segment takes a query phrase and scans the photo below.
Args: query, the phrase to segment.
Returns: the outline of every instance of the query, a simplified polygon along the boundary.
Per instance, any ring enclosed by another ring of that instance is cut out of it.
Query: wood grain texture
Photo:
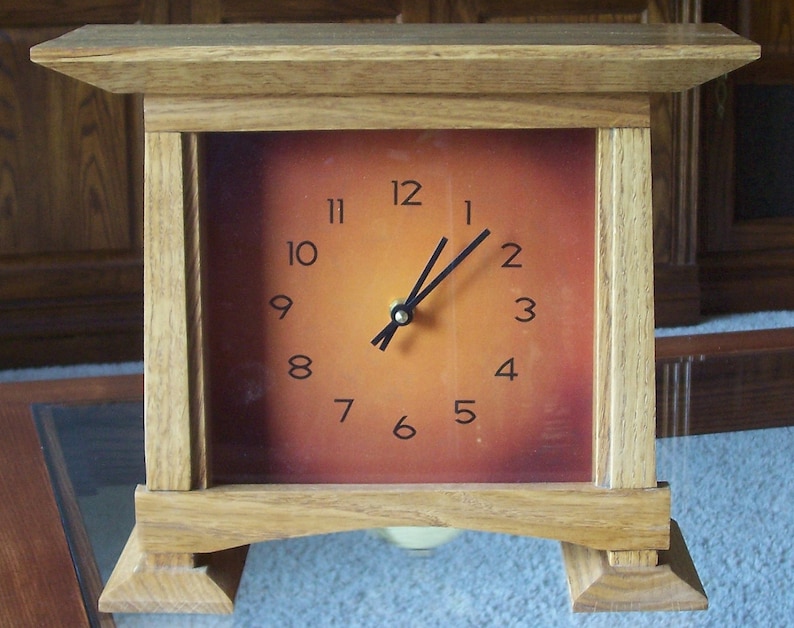
[[[657,340],[657,434],[662,437],[789,426],[794,425],[794,328],[785,329],[662,338]]]
[[[647,9],[648,0],[566,0],[562,3],[557,0],[454,0],[450,2],[434,3],[436,21],[468,22],[479,23],[508,21],[512,22],[523,21],[534,22],[546,20],[560,22],[596,21],[601,20],[612,22],[627,21],[639,21],[640,17]]]
[[[790,0],[769,0],[763,3],[741,2],[739,10],[746,23],[745,27],[751,37],[763,45],[764,50],[770,57],[789,56],[794,55],[794,2]]]
[[[701,322],[701,293],[699,281],[699,267],[695,264],[654,263],[654,291],[655,323],[656,327],[665,327],[691,325]]]
[[[57,364],[72,364],[85,360],[99,363],[113,361],[139,361],[142,357],[142,284],[140,259],[137,255],[97,254],[27,255],[4,260],[0,265],[0,369],[22,366],[49,366]]]
[[[46,71],[29,61],[29,46],[62,33],[67,27],[44,27],[27,24],[17,29],[4,19],[0,53],[0,211],[0,368],[91,361],[140,360],[142,339],[141,327],[140,206],[137,188],[141,184],[131,148],[138,138],[126,134],[131,98],[111,95]],[[25,3],[31,13],[37,8]],[[135,257],[136,268],[129,263]]]
[[[78,582],[43,458],[31,411],[32,403],[91,402],[110,400],[141,399],[142,383],[140,375],[111,378],[13,383],[0,383],[0,426],[3,436],[0,441],[0,523],[0,624],[11,626],[84,626],[88,621]]]
[[[190,401],[189,413],[191,426],[191,465],[192,485],[196,488],[206,488],[210,485],[208,456],[208,426],[206,406],[206,393],[204,343],[203,331],[204,327],[202,276],[201,202],[203,190],[201,138],[195,134],[184,134],[183,139],[186,271],[186,302],[188,361],[188,381]]]
[[[603,129],[598,131],[597,158],[597,218],[596,301],[595,440],[595,484],[615,488],[637,488],[656,485],[654,433],[655,392],[653,363],[654,341],[652,274],[650,149],[650,129]]]
[[[148,488],[137,495],[138,538],[146,552],[208,552],[267,538],[279,531],[305,527],[305,534],[380,525],[419,524],[432,512],[446,525],[543,536],[611,550],[606,558],[611,566],[650,567],[669,540],[669,503],[614,501],[606,508],[598,496],[646,495],[655,493],[652,281],[650,189],[650,133],[643,119],[640,128],[603,129],[599,132],[596,389],[598,393],[595,476],[602,490],[591,486],[562,494],[545,486],[495,494],[492,487],[449,498],[455,491],[378,490],[361,500],[361,493],[311,490],[290,500],[266,487],[224,487],[193,492],[197,467],[193,448],[197,433],[189,415],[196,413],[195,356],[190,352],[193,299],[190,276],[197,276],[184,257],[192,229],[185,231],[192,180],[179,133],[147,133],[146,228],[146,401]],[[67,47],[59,53],[57,43],[37,48],[33,55],[46,63],[104,87],[164,96],[225,95],[312,98],[329,96],[357,99],[404,92],[433,95],[475,95],[667,90],[686,88],[753,58],[757,48],[717,27],[610,28],[547,28],[407,29],[316,27],[205,29],[83,29],[58,41]],[[152,560],[143,555],[147,566],[184,565],[174,579],[186,574],[185,560]],[[655,542],[640,523],[650,516]],[[302,116],[309,121],[316,107]]]
[[[185,217],[183,175],[183,147],[181,134],[150,134],[146,134],[144,277],[145,446],[147,467],[147,485],[154,490],[187,490],[193,488],[192,444],[194,436],[191,432],[187,299],[187,265],[185,243]]]
[[[401,14],[404,21],[412,15],[412,5],[431,4],[426,2],[391,0],[349,0],[330,2],[326,0],[285,0],[264,3],[259,0],[204,0],[204,5],[217,5],[216,13],[218,22],[233,23],[260,22],[319,22],[376,21],[395,22]]]
[[[4,625],[87,625],[87,617],[47,473],[41,458],[39,441],[27,407],[21,406],[8,406],[4,404],[0,409],[0,426],[3,436],[0,440],[0,459],[2,466],[0,477],[0,554],[0,622]],[[58,599],[58,608],[54,608],[45,601]]]
[[[737,177],[745,157],[737,148],[737,88],[744,86],[785,86],[794,84],[794,48],[791,27],[794,16],[794,3],[790,0],[770,0],[764,3],[740,2],[713,2],[704,2],[704,17],[722,22],[760,42],[763,52],[762,59],[740,72],[712,82],[703,88],[701,179],[698,256],[702,269],[703,312],[708,314],[794,308],[794,219],[787,217],[746,219],[755,212],[737,192]],[[769,177],[784,180],[791,176],[785,166]]]
[[[705,610],[708,606],[708,601],[687,549],[682,535],[676,522],[671,520],[671,546],[669,551],[660,552],[660,564],[655,567],[616,567],[608,563],[605,553],[579,546],[563,543],[563,553],[574,612],[604,611],[609,612],[676,610]]]
[[[102,612],[196,613],[227,614],[232,612],[234,600],[241,577],[248,547],[236,548],[204,557],[203,562],[188,567],[181,563],[178,567],[173,565],[155,566],[149,564],[147,555],[141,551],[136,527],[132,532],[117,564],[99,600],[99,607]]]
[[[480,96],[472,98],[456,95],[402,95],[327,96],[294,96],[215,98],[149,96],[145,98],[146,125],[147,131],[187,131],[191,132],[325,129],[422,128],[585,128],[616,126],[634,127],[647,125],[649,107],[646,95],[580,94],[532,94],[521,96]]]
[[[70,0],[66,2],[62,0],[38,0],[34,3],[27,0],[4,0],[0,9],[0,22],[5,28],[26,27],[31,25],[46,26],[78,25],[88,23],[132,23],[139,19],[142,0]]]
[[[130,174],[126,151],[128,138],[124,134],[128,102],[126,98],[108,94],[43,70],[28,60],[28,50],[33,43],[63,33],[62,29],[30,29],[6,31],[0,42],[0,56],[4,69],[0,79],[0,153],[2,168],[0,183],[0,255],[25,255],[30,253],[126,250],[130,247],[132,186],[137,182]]]
[[[783,219],[770,219],[762,221],[766,224],[749,229],[739,228],[734,230],[734,236],[743,231],[747,244],[751,242],[748,231],[763,231],[755,242],[756,250],[713,252],[699,256],[703,315],[709,315],[789,309],[794,309],[794,249],[783,241],[792,235],[790,242],[794,243],[794,229],[790,223],[794,221]],[[764,247],[764,240],[777,239],[776,244],[768,248]],[[773,223],[778,223],[776,232]]]
[[[259,541],[387,526],[440,526],[559,539],[598,548],[628,549],[647,548],[666,549],[669,541],[669,490],[666,486],[637,490],[605,490],[586,484],[497,485],[456,485],[415,485],[227,485],[200,491],[150,491],[141,486],[136,493],[136,516],[140,546],[147,551],[211,552]]]
[[[696,88],[679,94],[652,94],[651,99],[651,115],[654,221],[655,293],[656,324],[662,326],[693,324],[700,320],[700,293],[696,261],[698,172],[699,102],[700,89]],[[434,21],[489,22],[496,21],[585,23],[589,22],[676,23],[701,23],[701,0],[568,0],[564,1],[510,0],[467,0],[435,3]]]
[[[88,26],[31,49],[31,60],[112,92],[219,95],[252,94],[484,93],[643,92],[684,90],[758,58],[759,47],[717,25],[499,25],[393,25],[316,25]]]

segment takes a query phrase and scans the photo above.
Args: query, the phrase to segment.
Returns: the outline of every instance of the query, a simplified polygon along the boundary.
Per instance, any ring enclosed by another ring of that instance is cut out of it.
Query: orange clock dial
[[[205,273],[208,403],[211,431],[211,465],[215,482],[343,483],[592,481],[595,146],[594,130],[331,131],[207,135],[206,140]]]

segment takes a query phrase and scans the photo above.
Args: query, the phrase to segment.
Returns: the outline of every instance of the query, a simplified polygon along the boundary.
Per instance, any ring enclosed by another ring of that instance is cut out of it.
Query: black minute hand
[[[402,307],[399,312],[395,309],[402,304],[400,302],[393,304],[390,312],[391,322],[370,342],[374,345],[380,344],[380,349],[385,350],[399,326],[408,324],[412,317],[412,311]],[[448,241],[447,237],[442,237],[413,287],[406,301],[411,300],[416,296]]]
[[[420,290],[421,285],[433,266],[446,242],[446,238],[442,238],[422,273],[411,294],[405,302],[392,307],[391,314],[391,320],[371,342],[381,350],[385,350],[396,331],[398,327],[409,324],[413,317],[413,310],[422,301],[467,257],[490,235],[489,229],[485,229],[456,256],[425,288]]]

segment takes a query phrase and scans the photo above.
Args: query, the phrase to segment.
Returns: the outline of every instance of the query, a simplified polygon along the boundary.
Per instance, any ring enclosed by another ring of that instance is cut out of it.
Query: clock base
[[[607,552],[563,542],[562,549],[572,603],[574,612],[623,611],[705,610],[708,606],[707,598],[677,523],[671,519],[670,549],[659,553],[659,564],[654,567],[614,567],[609,564]]]
[[[228,614],[233,612],[234,602],[248,551],[248,545],[206,555],[206,560],[200,564],[193,561],[191,555],[175,555],[181,558],[189,558],[193,565],[159,566],[151,564],[152,556],[148,556],[140,547],[137,533],[134,528],[99,600],[100,612],[187,613]]]

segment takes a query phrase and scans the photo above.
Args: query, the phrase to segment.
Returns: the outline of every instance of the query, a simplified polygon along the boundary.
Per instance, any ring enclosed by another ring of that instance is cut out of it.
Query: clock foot
[[[204,555],[200,563],[195,560],[192,555],[174,555],[177,565],[154,565],[154,555],[147,555],[141,548],[134,528],[115,568],[99,600],[99,610],[104,612],[188,613],[227,614],[233,611],[234,601],[249,546],[240,547]]]
[[[562,542],[562,549],[574,612],[620,611],[705,610],[708,606],[707,598],[677,523],[671,519],[670,550],[659,552],[659,564],[654,567],[610,567],[606,552]]]

